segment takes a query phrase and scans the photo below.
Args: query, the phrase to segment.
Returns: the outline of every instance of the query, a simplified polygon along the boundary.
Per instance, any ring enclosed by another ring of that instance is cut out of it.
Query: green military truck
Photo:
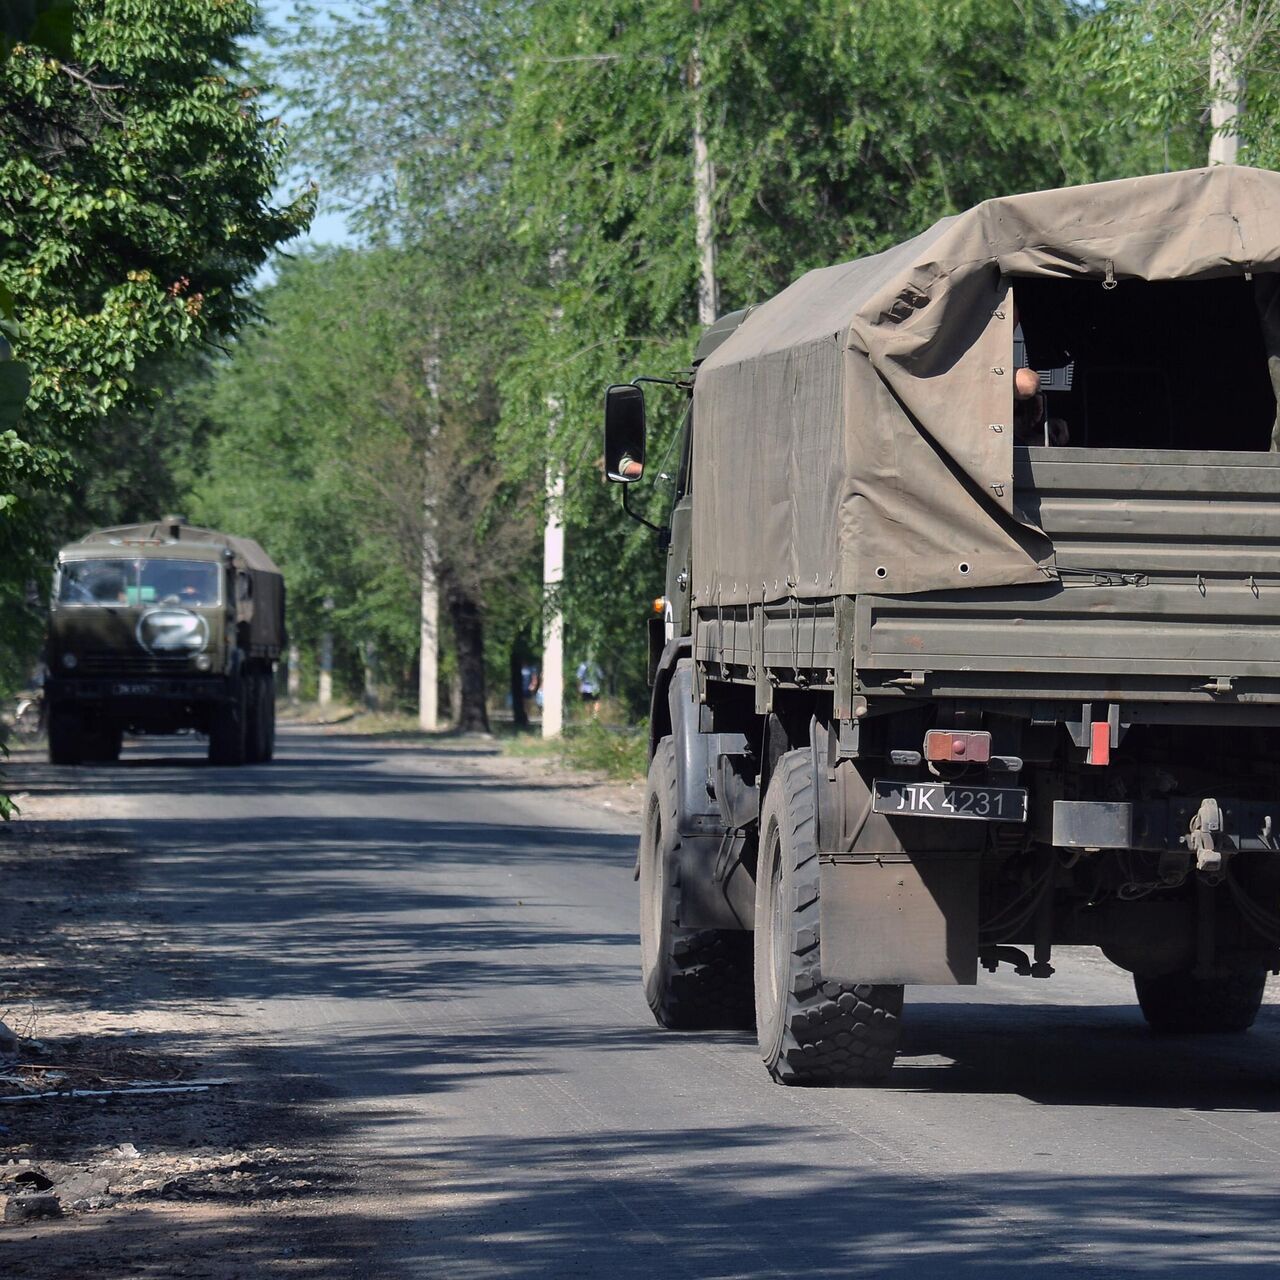
[[[168,734],[193,729],[208,736],[209,762],[226,766],[270,761],[274,753],[275,711],[274,668],[285,644],[283,579],[277,567],[255,541],[188,525],[182,517],[171,516],[157,522],[94,531],[59,551],[53,580],[46,652],[47,674],[45,688],[49,757],[54,764],[116,761],[124,733]]]
[[[784,1084],[881,1081],[896,1056],[906,985],[976,983],[980,967],[1047,979],[1053,945],[1092,946],[1133,975],[1141,1012],[1158,1032],[1238,1032],[1250,1026],[1280,955],[1280,452],[1275,451],[1280,347],[1280,174],[1224,167],[991,200],[875,257],[811,272],[769,302],[721,319],[700,341],[691,375],[674,378],[688,396],[673,503],[662,540],[667,556],[665,615],[651,620],[651,762],[639,862],[643,983],[656,1020],[673,1029],[755,1024],[765,1065]],[[606,394],[605,468],[611,480],[631,484],[644,471],[645,401],[640,379]]]

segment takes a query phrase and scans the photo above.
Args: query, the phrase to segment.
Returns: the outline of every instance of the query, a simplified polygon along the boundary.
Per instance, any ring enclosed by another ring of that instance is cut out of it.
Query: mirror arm
[[[662,533],[662,527],[653,523],[632,509],[628,500],[628,491],[631,485],[624,485],[622,491],[622,505],[625,512],[634,520],[657,533]]]
[[[633,379],[631,385],[636,386],[643,383],[672,386],[686,390],[691,389],[692,383],[686,380],[663,378],[642,375]]]

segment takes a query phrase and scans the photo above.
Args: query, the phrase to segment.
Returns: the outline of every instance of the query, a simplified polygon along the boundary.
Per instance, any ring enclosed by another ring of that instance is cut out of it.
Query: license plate
[[[142,682],[119,682],[113,685],[113,693],[118,696],[152,695],[157,691],[157,687],[154,683]]]
[[[876,813],[992,821],[1023,822],[1027,821],[1027,790],[1018,788],[998,788],[938,782],[917,782],[874,780],[873,785],[873,809]]]

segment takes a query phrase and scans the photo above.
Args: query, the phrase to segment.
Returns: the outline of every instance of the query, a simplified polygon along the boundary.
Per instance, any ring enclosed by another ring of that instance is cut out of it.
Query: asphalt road
[[[1054,955],[1061,971],[1048,983],[1001,973],[975,988],[909,990],[904,1053],[886,1089],[792,1091],[769,1083],[749,1035],[664,1033],[652,1023],[637,981],[635,821],[580,802],[573,784],[542,789],[515,781],[482,745],[438,749],[292,731],[274,765],[232,770],[131,745],[118,768],[42,772],[45,787],[88,790],[95,825],[144,850],[148,904],[183,946],[200,948],[213,991],[270,1044],[333,1139],[369,1170],[364,1211],[380,1219],[367,1275],[441,1277],[839,1277],[1278,1276],[1280,1267],[1280,1007],[1268,1005],[1250,1035],[1225,1039],[1155,1039],[1144,1030],[1127,977],[1088,953]]]

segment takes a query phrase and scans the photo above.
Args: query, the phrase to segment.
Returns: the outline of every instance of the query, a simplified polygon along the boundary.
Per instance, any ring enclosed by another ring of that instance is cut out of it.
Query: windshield
[[[220,576],[217,563],[169,559],[116,559],[68,560],[61,565],[57,598],[60,604],[105,606],[150,605],[214,606],[220,602]]]

